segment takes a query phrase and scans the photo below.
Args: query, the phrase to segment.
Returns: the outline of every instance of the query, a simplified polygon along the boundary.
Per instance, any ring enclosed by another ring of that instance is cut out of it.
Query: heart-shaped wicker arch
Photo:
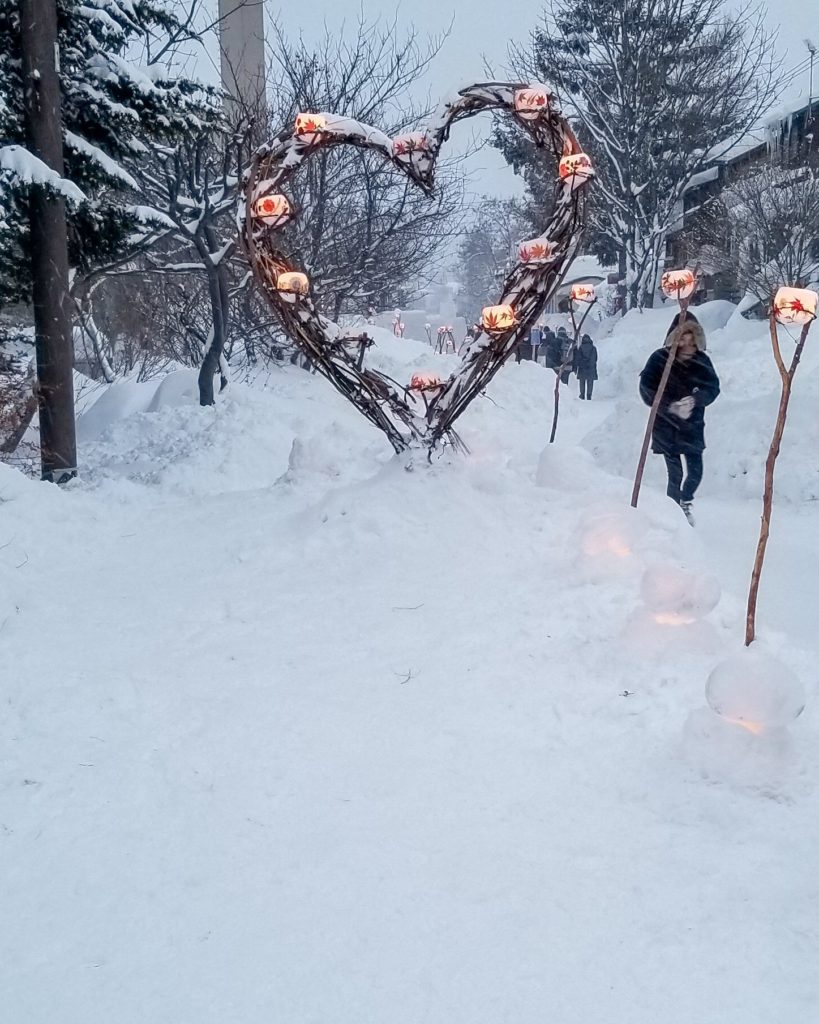
[[[417,443],[432,448],[444,439],[456,440],[452,424],[474,398],[483,391],[537,319],[577,253],[584,225],[585,193],[591,171],[586,165],[580,174],[556,178],[553,214],[541,235],[550,243],[548,259],[529,262],[521,258],[507,277],[498,304],[514,307],[514,324],[479,334],[465,349],[460,367],[437,387],[426,386],[421,393],[363,365],[363,347],[355,352],[337,325],[319,313],[309,295],[281,289],[281,274],[302,269],[277,246],[277,235],[285,220],[256,216],[255,207],[264,196],[276,196],[281,205],[281,190],[307,157],[332,146],[349,145],[377,152],[427,192],[433,191],[435,161],[455,122],[487,110],[507,110],[540,148],[551,150],[556,160],[582,153],[578,141],[560,110],[556,97],[542,86],[528,83],[488,83],[469,86],[443,105],[425,130],[392,139],[375,128],[332,114],[300,115],[293,129],[286,130],[258,150],[244,180],[245,205],[240,215],[240,233],[255,277],[282,326],[323,375],[376,426],[383,430],[397,453]],[[534,105],[521,100],[536,95]],[[287,202],[287,220],[294,215]]]

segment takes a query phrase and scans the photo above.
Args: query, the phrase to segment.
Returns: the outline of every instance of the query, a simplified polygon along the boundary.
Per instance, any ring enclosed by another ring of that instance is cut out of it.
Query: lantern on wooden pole
[[[665,365],[650,411],[637,468],[631,499],[631,507],[637,508],[642,479],[653,430],[660,404],[662,400],[676,355],[680,335],[675,332],[669,347]],[[679,323],[685,323],[690,298],[694,293],[696,285],[696,273],[690,269],[683,269],[666,271],[661,277],[661,288],[667,297],[677,299],[680,308]]]
[[[778,290],[771,306],[769,319],[770,333],[774,358],[781,378],[781,395],[778,413],[765,467],[762,517],[759,538],[753,566],[746,615],[745,645],[749,647],[755,638],[755,625],[758,590],[769,533],[772,508],[775,462],[780,450],[794,378],[810,328],[816,318],[819,295],[813,290],[783,287]],[[802,326],[789,367],[785,364],[778,336],[777,324]]]
[[[567,368],[571,366],[579,337],[585,320],[596,301],[594,285],[585,283],[576,283],[571,286],[570,297],[570,314],[573,330],[572,341],[562,363],[556,370],[553,419],[549,441],[550,444],[554,442],[558,423],[559,409],[560,383]],[[575,307],[583,307],[583,313],[578,325],[575,314]]]

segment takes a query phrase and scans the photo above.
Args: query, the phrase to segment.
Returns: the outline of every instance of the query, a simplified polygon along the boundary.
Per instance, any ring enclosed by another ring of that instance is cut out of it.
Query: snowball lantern
[[[286,196],[276,193],[262,195],[253,202],[251,210],[253,217],[270,227],[281,227],[292,218],[292,208]]]
[[[276,288],[280,293],[296,295],[306,295],[309,290],[309,280],[306,274],[299,272],[286,272],[278,275],[276,282]]]
[[[688,625],[708,615],[718,605],[721,595],[721,588],[718,580],[713,575],[697,573],[668,565],[659,564],[649,567],[644,573],[641,584],[641,594],[644,604],[655,622],[661,625],[681,626]]]
[[[517,90],[514,95],[514,105],[515,111],[523,120],[536,120],[548,106],[552,93],[544,86],[534,84],[527,88]]]
[[[724,719],[755,734],[787,726],[801,714],[805,705],[805,692],[802,683],[790,669],[775,658],[763,652],[748,648],[716,665],[706,683],[706,698],[710,708]]]
[[[696,284],[696,277],[692,270],[685,268],[678,270],[670,270],[663,273],[661,280],[661,288],[666,297],[680,299],[688,298],[693,294]]]
[[[324,114],[308,113],[299,113],[295,119],[295,133],[300,136],[314,135],[325,129],[327,124],[327,118]]]
[[[570,295],[572,301],[577,302],[592,303],[595,299],[595,290],[593,285],[584,283],[577,283],[572,285]]]
[[[575,153],[561,157],[559,164],[559,175],[562,180],[570,184],[573,190],[583,184],[590,178],[595,175],[589,157],[583,153]]]
[[[483,308],[482,313],[482,328],[489,334],[501,334],[514,328],[517,324],[517,318],[512,305],[498,305]]]
[[[429,139],[425,131],[416,131],[403,134],[394,138],[392,144],[394,156],[399,157],[408,155],[417,152],[426,152],[429,148]]]
[[[783,325],[792,324],[804,325],[809,323],[817,317],[817,301],[819,297],[814,290],[785,287],[780,287],[777,292],[774,301],[774,312],[777,321]]]
[[[555,250],[554,243],[543,237],[521,242],[518,250],[518,254],[520,262],[535,265],[541,265],[548,262],[553,258]]]

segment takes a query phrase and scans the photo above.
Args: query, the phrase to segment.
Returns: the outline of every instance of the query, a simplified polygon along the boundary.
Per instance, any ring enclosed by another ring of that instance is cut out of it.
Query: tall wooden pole
[[[679,334],[675,332],[675,337],[670,346],[662,374],[651,408],[645,432],[631,497],[631,507],[637,508],[642,480],[650,444],[652,439],[653,429],[676,355],[678,344]],[[687,314],[688,299],[680,299],[680,318],[678,328],[685,322]]]
[[[750,647],[756,636],[756,616],[758,592],[765,554],[769,537],[773,503],[775,463],[779,454],[787,416],[794,375],[799,364],[811,323],[804,324],[789,368],[785,367],[778,338],[775,310],[772,307],[770,315],[770,331],[774,356],[781,379],[781,397],[773,435],[765,466],[763,501],[760,531],[752,572],[746,615],[745,645]]]
[[[64,199],[34,183],[30,197],[30,236],[36,347],[42,479],[61,484],[77,475],[77,464],[73,385],[73,348],[69,299],[67,237]],[[21,40],[26,125],[30,152],[60,176],[64,177],[56,0],[20,0]]]

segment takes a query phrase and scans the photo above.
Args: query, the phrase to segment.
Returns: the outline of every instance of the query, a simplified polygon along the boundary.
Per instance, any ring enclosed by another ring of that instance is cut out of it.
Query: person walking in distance
[[[652,451],[664,456],[668,478],[667,495],[680,505],[689,522],[694,526],[693,499],[703,475],[703,465],[705,408],[717,398],[720,392],[719,380],[706,350],[705,330],[696,322],[685,319],[667,335],[664,347],[652,353],[640,375],[639,391],[644,402],[650,406],[654,400],[672,344],[676,337],[678,344],[665,391],[659,405],[652,433]]]
[[[580,345],[575,352],[572,369],[577,376],[579,384],[579,396],[581,400],[591,400],[593,391],[594,381],[598,379],[597,366],[598,355],[597,350],[589,334],[583,334]]]

